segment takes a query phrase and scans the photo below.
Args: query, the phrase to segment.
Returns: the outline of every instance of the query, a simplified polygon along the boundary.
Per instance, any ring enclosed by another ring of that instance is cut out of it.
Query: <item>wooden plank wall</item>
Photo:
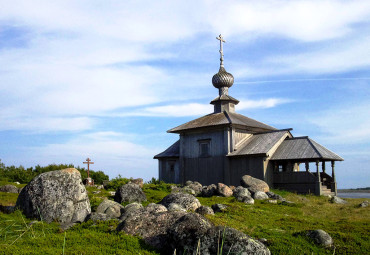
[[[230,161],[230,181],[231,185],[238,186],[240,185],[240,180],[243,175],[250,175],[253,177],[264,180],[263,171],[263,158],[261,157],[242,157],[240,158],[235,158],[229,159]]]

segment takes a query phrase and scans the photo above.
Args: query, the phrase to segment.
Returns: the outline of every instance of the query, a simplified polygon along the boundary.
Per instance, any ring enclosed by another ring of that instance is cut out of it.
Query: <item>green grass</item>
[[[273,254],[370,254],[370,208],[360,208],[356,207],[365,199],[347,199],[348,204],[342,205],[329,203],[327,198],[308,195],[303,196],[283,191],[275,191],[294,204],[272,204],[257,200],[254,205],[247,205],[237,201],[232,197],[228,198],[218,197],[204,198],[198,197],[202,205],[211,205],[217,203],[223,203],[230,207],[224,212],[206,217],[215,224],[235,228],[255,238],[266,238],[268,242],[268,247]],[[126,235],[115,231],[118,221],[101,222],[94,224],[90,221],[76,226],[64,232],[59,228],[57,223],[48,224],[39,222],[28,227],[30,220],[25,218],[17,211],[11,214],[0,214],[0,254],[63,254],[63,246],[65,254],[159,254],[144,243],[140,238]],[[322,229],[328,232],[334,240],[335,248],[326,249],[315,245],[304,236],[305,230]],[[148,201],[142,204],[146,205],[152,202],[157,203],[171,191],[170,184],[144,184],[143,190],[146,194]],[[106,190],[102,190],[95,195],[96,188],[87,187],[93,210],[104,198],[113,199]],[[0,193],[0,204],[5,205],[14,204],[18,194]]]

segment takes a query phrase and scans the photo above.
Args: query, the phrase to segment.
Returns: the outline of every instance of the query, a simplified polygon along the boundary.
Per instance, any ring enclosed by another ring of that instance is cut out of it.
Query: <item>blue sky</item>
[[[234,75],[235,82],[229,93],[242,102],[235,108],[240,113],[278,128],[292,128],[295,136],[306,135],[342,156],[346,161],[337,163],[336,171],[339,188],[370,186],[370,1],[227,1],[168,1],[1,1],[0,6],[0,159],[7,165],[33,166],[37,164],[70,163],[81,166],[87,156],[95,162],[93,169],[106,171],[110,176],[142,177],[147,180],[157,176],[157,161],[152,158],[179,138],[174,134],[167,134],[166,130],[213,111],[209,103],[218,93],[210,81],[219,66],[219,44],[215,37],[222,33],[226,40],[224,50],[226,70]]]

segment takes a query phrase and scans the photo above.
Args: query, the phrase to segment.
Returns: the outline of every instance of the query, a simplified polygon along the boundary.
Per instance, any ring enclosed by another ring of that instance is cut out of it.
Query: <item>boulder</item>
[[[252,197],[244,197],[241,202],[242,202],[249,205],[253,205],[255,201],[254,200]]]
[[[239,201],[243,201],[245,197],[251,197],[251,195],[248,189],[241,186],[239,186],[235,188],[233,192],[234,197]]]
[[[264,192],[260,191],[256,191],[253,196],[254,199],[257,200],[264,200],[269,198],[267,194]]]
[[[188,186],[182,187],[175,186],[171,186],[171,193],[185,193],[190,194],[194,196],[196,195],[196,192]]]
[[[125,220],[129,217],[133,215],[135,215],[144,211],[145,211],[144,207],[140,204],[135,202],[130,204],[129,204],[125,206],[122,214],[120,218],[121,221]]]
[[[212,184],[208,186],[204,186],[202,189],[202,191],[201,196],[206,197],[211,197],[215,195],[216,195],[217,187],[215,184]]]
[[[98,213],[102,213],[106,214],[108,218],[119,218],[124,210],[124,206],[114,201],[108,200],[106,199],[97,207],[96,212]]]
[[[173,240],[171,250],[178,249],[180,255],[182,251],[192,254],[196,251],[198,242],[199,239],[203,240],[203,239],[207,234],[208,231],[214,227],[212,223],[201,215],[194,213],[190,213],[181,217],[172,225],[170,227],[168,231],[169,239]]]
[[[199,254],[246,254],[244,255],[250,254],[267,255],[271,254],[268,248],[264,244],[259,241],[255,240],[247,235],[239,231],[228,227],[218,226],[209,229],[207,233],[201,240],[199,250]],[[195,246],[192,251],[196,251],[197,247]],[[220,242],[222,242],[222,251],[220,251],[221,247]]]
[[[267,192],[269,191],[269,187],[267,183],[262,180],[258,179],[248,175],[244,175],[241,180],[240,182],[243,187],[247,188],[253,193],[257,192],[258,191]]]
[[[222,212],[226,210],[228,206],[224,204],[215,204],[211,206],[214,212]]]
[[[168,208],[168,207],[171,203],[175,203],[178,204],[186,210],[190,210],[195,211],[198,207],[202,206],[201,205],[198,199],[193,196],[189,194],[181,193],[172,193],[163,198],[161,202],[159,203],[161,204]]]
[[[167,211],[181,211],[186,212],[186,209],[185,209],[180,205],[176,203],[172,203],[170,204],[169,204],[167,209],[169,210]]]
[[[194,191],[196,193],[193,195],[197,196],[201,194],[202,192],[202,188],[203,188],[201,184],[198,182],[194,182],[186,186],[188,187]]]
[[[270,199],[266,202],[273,204],[277,204],[278,202],[278,200],[274,199]]]
[[[157,214],[153,214],[146,211],[141,211],[133,214],[128,217],[117,226],[117,231],[123,231],[128,234],[133,235],[137,235],[143,238],[145,243],[157,249],[164,251],[163,255],[164,254],[169,254],[173,253],[171,246],[172,242],[168,235],[168,231],[171,226],[175,224],[178,219],[187,214],[186,212],[176,211],[172,211],[162,212]]]
[[[214,213],[213,209],[211,207],[205,206],[200,206],[195,212],[200,214],[203,215],[213,215]]]
[[[19,193],[19,191],[17,187],[13,185],[8,184],[6,185],[0,186],[0,192],[15,193]]]
[[[115,194],[114,200],[119,203],[126,202],[131,202],[129,203],[135,202],[139,202],[146,201],[146,196],[138,184],[128,183],[118,188]]]
[[[163,212],[167,211],[167,208],[164,206],[160,204],[150,203],[145,209],[147,212],[152,213],[156,213]]]
[[[218,183],[217,186],[217,193],[221,196],[225,197],[229,197],[233,195],[233,191],[226,185],[222,183]]]
[[[270,191],[265,193],[267,194],[269,198],[276,200],[278,200],[283,201],[284,199],[283,197]]]
[[[348,202],[336,196],[333,196],[330,201],[333,203],[340,204],[345,204]]]
[[[308,230],[307,235],[315,244],[326,247],[330,247],[333,245],[333,241],[330,235],[326,232],[320,229],[316,230],[309,231]]]
[[[104,186],[102,185],[96,185],[94,186],[98,189],[104,189]]]
[[[37,176],[27,184],[21,192],[17,200],[16,207],[22,210],[25,215],[30,218],[37,218],[48,222],[55,221],[65,224],[76,222],[83,222],[88,214],[92,213],[89,200],[85,187],[82,182],[80,172],[72,167],[67,169],[42,173]]]
[[[193,182],[189,180],[185,182],[185,186],[188,186],[192,184]]]
[[[365,200],[366,201],[364,201],[358,206],[361,207],[363,208],[368,206],[369,204],[369,202]]]

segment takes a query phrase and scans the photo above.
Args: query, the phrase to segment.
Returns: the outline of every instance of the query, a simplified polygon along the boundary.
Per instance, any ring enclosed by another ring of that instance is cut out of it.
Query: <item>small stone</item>
[[[99,190],[97,191],[93,191],[92,193],[94,194],[98,194],[102,192]]]
[[[369,204],[369,202],[365,200],[366,201],[364,201],[358,206],[364,208],[368,206]]]
[[[218,194],[224,197],[229,197],[233,195],[233,191],[226,185],[222,183],[218,183],[217,186],[217,190]]]
[[[313,240],[315,244],[326,247],[330,247],[333,245],[333,241],[330,235],[326,232],[320,229],[316,230],[309,231],[307,232],[307,236],[312,240]]]
[[[114,191],[109,191],[110,196],[115,196],[116,192]]]
[[[264,192],[260,191],[256,191],[253,196],[254,199],[257,200],[264,200],[269,198],[267,194]]]
[[[277,200],[268,200],[268,203],[275,204],[277,204]]]
[[[211,197],[215,195],[217,190],[217,186],[215,184],[211,184],[211,185],[203,187],[202,190],[201,196],[202,195],[204,197]]]
[[[192,184],[193,182],[189,180],[185,182],[185,186],[188,186]]]
[[[222,212],[226,210],[228,206],[224,204],[215,204],[211,206],[214,212]]]
[[[333,203],[340,204],[345,204],[348,202],[336,196],[333,196],[331,200],[329,200]]]
[[[280,200],[281,201],[285,199],[281,196],[270,191],[265,193],[267,194],[269,198],[276,200]]]
[[[253,205],[255,201],[254,200],[252,197],[244,197],[241,202],[243,202],[248,205]]]
[[[235,198],[239,201],[243,201],[245,197],[251,197],[251,195],[247,188],[241,187],[243,186],[238,186],[238,187],[234,189],[233,194]]]
[[[195,212],[200,214],[203,215],[213,215],[214,213],[213,209],[210,207],[206,206],[202,206],[198,208]]]
[[[99,189],[104,189],[104,186],[102,185],[96,185],[96,188]]]

